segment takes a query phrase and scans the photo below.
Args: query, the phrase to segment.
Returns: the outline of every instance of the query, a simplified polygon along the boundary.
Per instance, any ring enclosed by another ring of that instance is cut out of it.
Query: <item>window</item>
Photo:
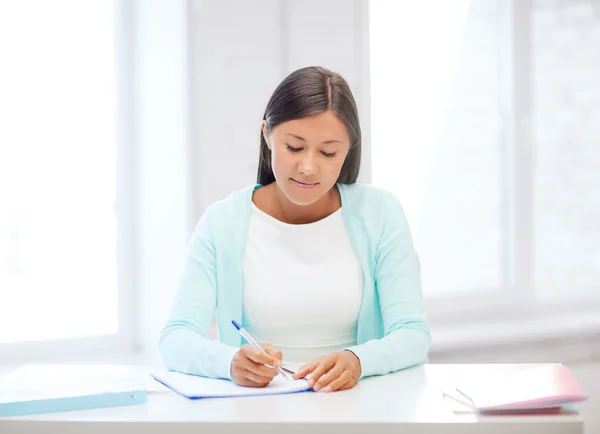
[[[410,223],[415,243],[423,269],[423,286],[426,295],[449,294],[468,291],[490,291],[503,286],[505,277],[503,266],[504,204],[503,165],[499,105],[499,59],[498,2],[485,0],[477,2],[371,2],[371,50],[372,144],[373,184],[392,190],[400,198]]]
[[[536,288],[543,288],[539,296],[547,298],[562,298],[600,291],[600,176],[600,19],[600,4],[591,0],[580,0],[569,2],[553,2],[546,0],[534,0],[532,15],[532,102],[534,110],[532,119],[533,149],[535,160],[531,181],[535,192],[532,205],[533,221],[533,277]]]
[[[3,57],[0,85],[0,210],[0,343],[8,343],[89,337],[115,334],[118,330],[119,295],[117,265],[116,179],[117,175],[115,8],[111,1],[84,2],[63,0],[50,2],[0,2],[0,51]]]
[[[600,59],[597,55],[600,31],[600,15],[597,4],[590,0],[578,0],[573,2],[484,0],[404,2],[386,2],[370,1],[372,184],[394,191],[402,202],[413,233],[415,246],[421,261],[424,293],[427,300],[473,300],[474,311],[481,310],[478,302],[487,301],[493,309],[496,300],[507,299],[512,306],[554,303],[576,298],[581,305],[597,296],[600,285],[600,148]]]

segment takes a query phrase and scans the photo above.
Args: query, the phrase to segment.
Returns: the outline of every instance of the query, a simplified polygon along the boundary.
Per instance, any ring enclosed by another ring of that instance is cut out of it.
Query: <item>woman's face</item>
[[[349,135],[343,122],[331,110],[316,115],[282,123],[272,129],[271,134],[267,133],[265,120],[262,127],[264,137],[271,152],[271,164],[278,187],[292,203],[299,205],[309,205],[315,202],[329,192],[336,182],[350,147]]]

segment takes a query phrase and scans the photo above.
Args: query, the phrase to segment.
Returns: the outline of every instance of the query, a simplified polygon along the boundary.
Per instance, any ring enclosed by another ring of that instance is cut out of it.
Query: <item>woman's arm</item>
[[[231,361],[239,348],[231,347],[220,342],[207,339],[206,334],[214,315],[217,301],[216,266],[215,248],[210,228],[210,209],[207,209],[200,220],[191,239],[184,272],[168,322],[161,331],[159,349],[165,363],[169,369],[181,372],[215,378],[231,379],[230,369]]]
[[[385,374],[422,363],[426,359],[431,341],[430,330],[426,320],[423,307],[419,269],[407,220],[399,201],[388,192],[383,209],[384,215],[384,227],[376,253],[375,284],[383,319],[385,333],[383,338],[374,340],[349,348],[360,360],[362,369],[361,378],[368,376]]]

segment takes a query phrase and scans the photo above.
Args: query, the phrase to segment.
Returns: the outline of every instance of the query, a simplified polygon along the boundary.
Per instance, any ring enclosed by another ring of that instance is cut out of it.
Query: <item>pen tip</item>
[[[240,330],[241,329],[241,325],[235,320],[232,320],[232,323],[237,330]]]

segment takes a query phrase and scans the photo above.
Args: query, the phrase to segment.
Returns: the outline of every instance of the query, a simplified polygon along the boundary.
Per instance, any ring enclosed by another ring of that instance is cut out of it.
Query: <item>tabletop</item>
[[[500,433],[522,434],[529,433],[558,433],[583,434],[583,422],[576,410],[564,410],[559,414],[507,415],[481,415],[469,412],[460,412],[440,393],[440,384],[449,379],[483,377],[518,368],[526,365],[475,364],[445,365],[427,364],[383,376],[362,379],[355,387],[349,390],[331,393],[309,392],[272,396],[191,400],[169,391],[149,392],[147,404],[111,408],[36,415],[22,417],[0,418],[0,430],[1,434],[39,432],[68,434],[81,432],[121,434],[135,432],[146,434],[169,432],[175,434],[206,432],[246,434],[291,433],[309,432],[313,434],[337,432],[352,433],[359,432],[382,433],[401,432],[405,434],[418,433],[439,434]],[[131,368],[141,375],[147,376],[153,367],[140,366]]]

